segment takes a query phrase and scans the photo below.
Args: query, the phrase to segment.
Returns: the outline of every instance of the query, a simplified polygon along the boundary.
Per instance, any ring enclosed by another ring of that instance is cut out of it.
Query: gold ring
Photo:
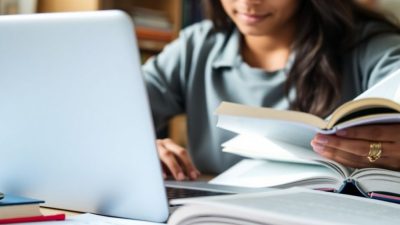
[[[379,141],[379,143],[371,143],[370,145],[370,149],[367,157],[370,163],[374,162],[380,158],[382,153],[382,145]]]

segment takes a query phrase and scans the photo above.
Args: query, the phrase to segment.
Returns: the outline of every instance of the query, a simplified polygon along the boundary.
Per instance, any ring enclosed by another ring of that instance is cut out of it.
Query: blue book
[[[1,200],[0,198],[0,208],[4,206],[18,205],[31,204],[37,204],[44,203],[44,201],[40,200],[23,197],[11,195],[6,194]]]

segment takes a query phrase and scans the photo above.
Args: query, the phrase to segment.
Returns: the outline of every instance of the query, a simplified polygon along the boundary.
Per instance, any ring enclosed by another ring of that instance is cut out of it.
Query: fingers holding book
[[[350,167],[356,168],[377,167],[395,170],[400,170],[400,125],[394,124],[396,125],[374,125],[355,127],[337,132],[336,135],[327,135],[319,134],[315,136],[311,143],[314,151],[326,158],[333,160]]]
[[[366,159],[366,156],[362,156],[354,154],[355,153],[350,153],[341,149],[330,146],[328,146],[328,143],[322,144],[317,142],[313,140],[311,144],[315,152],[316,152],[324,157],[340,163],[348,167],[356,168],[360,168],[371,167]]]
[[[344,130],[339,130],[336,134],[337,136],[354,139],[358,139],[370,141],[371,140],[383,142],[400,142],[400,124],[376,124],[374,125],[370,125],[360,126],[348,128]]]

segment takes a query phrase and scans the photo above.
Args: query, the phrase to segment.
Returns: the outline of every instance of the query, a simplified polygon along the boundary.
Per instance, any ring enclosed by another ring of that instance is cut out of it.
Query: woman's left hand
[[[337,132],[336,135],[329,135],[317,134],[311,142],[314,151],[326,158],[336,161],[346,166],[356,168],[377,167],[400,171],[400,124],[390,124],[386,125],[371,125],[348,128]],[[382,151],[380,156],[376,161],[372,162],[368,159],[371,144],[379,144],[380,142]]]

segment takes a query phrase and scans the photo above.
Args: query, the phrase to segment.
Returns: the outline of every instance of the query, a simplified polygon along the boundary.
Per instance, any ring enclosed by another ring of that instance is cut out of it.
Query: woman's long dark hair
[[[288,75],[286,86],[286,93],[289,97],[289,90],[294,87],[296,90],[296,97],[290,101],[290,109],[316,114],[314,115],[325,116],[331,112],[337,105],[341,98],[341,66],[343,53],[350,50],[363,41],[356,39],[359,30],[357,25],[361,22],[371,20],[376,20],[390,24],[384,17],[376,13],[370,12],[360,7],[352,0],[302,0],[297,16],[298,26],[296,27],[302,28],[296,31],[296,40],[294,44],[294,49],[296,53],[296,59]],[[229,31],[234,27],[233,23],[225,12],[219,0],[204,0],[205,4],[206,13],[211,20],[213,20],[216,29],[222,31]],[[391,32],[395,31],[394,24]]]

